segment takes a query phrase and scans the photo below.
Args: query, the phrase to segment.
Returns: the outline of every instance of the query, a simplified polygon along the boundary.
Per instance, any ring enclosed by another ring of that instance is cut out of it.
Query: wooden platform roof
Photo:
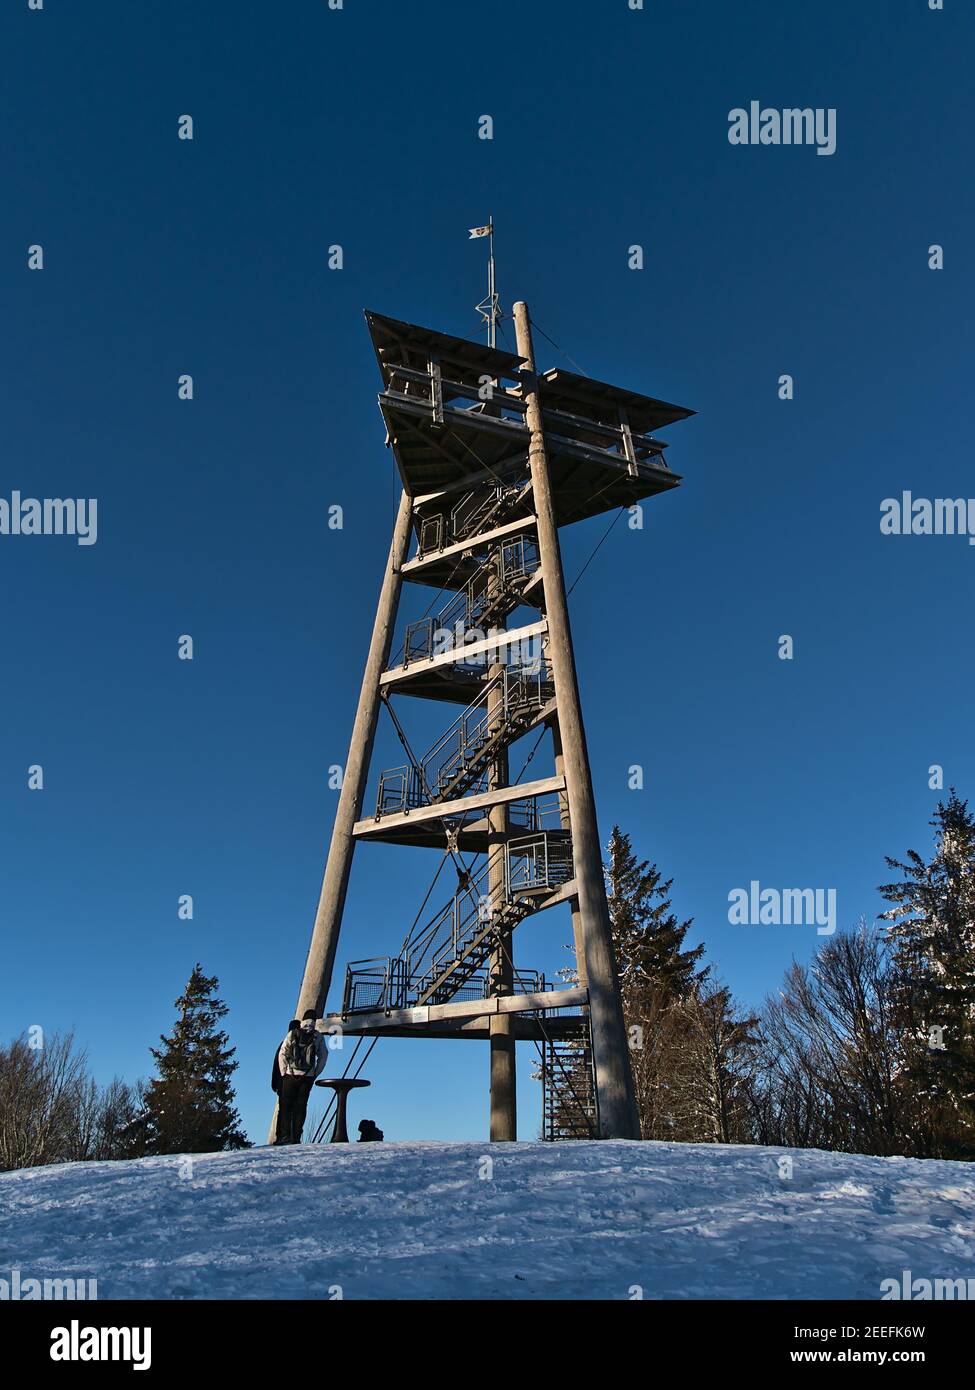
[[[433,428],[429,403],[419,397],[409,398],[385,391],[380,397],[380,410],[395,453],[404,483],[410,493],[428,493],[463,481],[474,471],[482,469],[494,474],[510,471],[527,455],[529,435],[524,423],[464,409],[444,407],[445,428]]]
[[[404,486],[412,496],[468,482],[472,474],[485,468],[499,477],[515,477],[527,458],[528,434],[525,425],[446,407],[444,414],[447,428],[437,429],[431,426],[429,405],[418,399],[410,400],[383,395],[380,404]],[[630,473],[623,455],[582,443],[550,428],[546,433],[557,521],[560,526],[629,504],[679,486],[682,478],[662,463],[641,462],[636,473]],[[513,527],[518,531],[530,517],[532,509],[525,503],[524,520]],[[420,583],[432,576],[416,574]]]
[[[560,369],[551,369],[538,377],[543,406],[575,415],[591,414],[614,424],[620,406],[626,411],[630,428],[639,434],[647,434],[695,414],[693,410]]]
[[[368,311],[366,317],[385,384],[379,404],[405,490],[412,496],[424,498],[423,516],[438,509],[437,494],[475,485],[476,478],[513,481],[525,471],[529,439],[519,378],[523,363],[513,353]],[[557,524],[564,525],[641,501],[680,486],[681,478],[664,461],[665,442],[650,438],[654,430],[694,415],[690,409],[560,369],[551,369],[539,377]],[[417,582],[444,584],[443,566],[411,563]],[[477,387],[484,375],[506,382],[487,402],[481,401]],[[439,387],[428,373],[431,356],[440,359]],[[514,513],[530,522],[530,498]],[[462,561],[452,561],[460,573]]]
[[[487,345],[395,319],[367,310],[365,316],[384,381],[388,385],[390,377],[390,365],[425,367],[429,358],[434,355],[446,365],[459,368],[464,375],[488,374],[494,377],[512,377],[521,370],[522,362],[518,355],[492,348]]]

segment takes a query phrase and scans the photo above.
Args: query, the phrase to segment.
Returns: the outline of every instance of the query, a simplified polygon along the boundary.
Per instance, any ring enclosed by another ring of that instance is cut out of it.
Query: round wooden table
[[[348,1094],[353,1089],[371,1086],[371,1081],[344,1077],[317,1080],[315,1085],[333,1089],[337,1098],[337,1110],[333,1129],[329,1143],[349,1143],[347,1128],[346,1114]]]

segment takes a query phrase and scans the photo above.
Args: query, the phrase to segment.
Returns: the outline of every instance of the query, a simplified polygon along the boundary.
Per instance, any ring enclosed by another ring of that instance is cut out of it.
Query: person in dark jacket
[[[378,1142],[384,1140],[384,1133],[376,1125],[374,1121],[366,1119],[360,1122],[358,1126],[359,1136],[359,1142]]]
[[[316,1012],[308,1009],[300,1021],[293,1020],[277,1052],[272,1073],[272,1087],[278,1094],[278,1109],[275,1144],[279,1145],[300,1143],[307,1110],[308,1100],[315,1080],[325,1066],[327,1058],[327,1046],[324,1036],[316,1030]]]

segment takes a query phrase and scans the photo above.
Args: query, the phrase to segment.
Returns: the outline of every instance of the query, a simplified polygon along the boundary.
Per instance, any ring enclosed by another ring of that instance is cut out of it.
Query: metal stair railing
[[[507,852],[507,846],[497,846],[473,876],[469,875],[450,901],[434,917],[417,937],[404,945],[405,968],[410,978],[423,981],[425,985],[439,976],[445,964],[461,955],[473,934],[477,935],[477,923],[489,924],[493,913],[506,905],[506,899],[500,898],[496,906],[490,887],[492,875],[502,864]]]
[[[540,669],[535,675],[505,669],[487,683],[480,695],[458,717],[420,762],[425,782],[433,794],[433,800],[452,798],[463,793],[475,782],[480,782],[493,755],[522,732],[550,697],[549,685]],[[488,708],[490,697],[500,690],[501,699],[494,708]]]
[[[546,1141],[595,1138],[597,1133],[596,1093],[589,1021],[587,1017],[585,1037],[580,1041],[567,1041],[548,1039],[542,1044],[543,1125]]]
[[[497,547],[491,557],[444,606],[436,616],[426,616],[407,625],[404,643],[392,665],[408,665],[413,661],[427,659],[437,654],[438,640],[444,642],[443,650],[463,647],[465,634],[473,629],[482,629],[503,621],[518,606],[525,583],[538,569],[540,562],[537,544],[531,537],[517,536]],[[462,659],[458,664],[462,668],[477,663],[464,663]]]
[[[458,501],[448,515],[439,513],[423,518],[420,524],[418,539],[418,554],[425,555],[443,549],[449,544],[473,537],[499,523],[517,507],[531,487],[530,479],[526,475],[509,482],[493,482],[473,488]]]
[[[572,845],[566,838],[555,838],[543,833],[527,838],[508,842],[506,862],[506,884],[509,897],[548,889],[569,881],[573,875]]]
[[[511,930],[534,909],[530,902],[505,903],[497,908],[491,907],[490,914],[485,916],[478,909],[461,923],[453,940],[445,943],[420,985],[417,996],[417,1004],[444,1003],[453,998],[474,973],[483,966],[497,947],[502,936]]]
[[[567,813],[567,799],[564,791],[547,796],[531,796],[509,803],[509,826],[529,832],[549,830],[559,830],[564,826]]]
[[[347,967],[343,999],[342,1014],[346,1014],[407,1007],[407,991],[408,983],[402,959],[395,957],[377,957],[350,963]]]
[[[376,816],[428,806],[460,796],[473,787],[481,787],[491,759],[504,747],[525,732],[554,693],[554,685],[543,662],[535,672],[525,667],[505,668],[485,684],[477,698],[460,713],[416,766],[404,765],[381,772]],[[498,704],[489,709],[489,700],[500,691]]]
[[[438,633],[452,633],[456,628],[458,623],[465,627],[469,617],[469,595],[466,587],[453,595],[448,603],[434,616],[427,616],[409,623],[406,628],[404,643],[400,653],[402,664],[407,665],[413,661],[427,658],[435,654],[434,639]]]
[[[498,546],[492,560],[468,581],[469,607],[468,621],[471,626],[485,627],[504,620],[522,600],[522,594],[528,580],[537,572],[540,566],[540,556],[536,539],[529,536],[519,535]]]
[[[447,518],[440,513],[422,520],[418,539],[418,553],[422,556],[434,551],[443,549],[447,542],[446,536]]]
[[[381,817],[388,814],[408,811],[419,807],[424,804],[422,786],[415,767],[410,763],[381,771],[377,795],[376,816]]]
[[[465,539],[490,528],[490,523],[496,521],[500,515],[512,508],[523,494],[528,484],[524,482],[512,483],[498,483],[473,489],[462,498],[450,512],[450,528],[454,541]]]
[[[387,1012],[413,1007],[421,982],[407,977],[402,959],[393,957],[378,957],[348,962],[341,1013],[343,1017],[357,1013]],[[462,984],[458,985],[451,997],[455,1000],[478,1000],[490,997],[493,982],[490,970],[473,971]],[[553,985],[544,974],[535,970],[515,969],[512,979],[515,993],[529,994],[552,993]]]
[[[479,874],[455,896],[448,932],[444,921],[439,939],[428,937],[423,956],[430,961],[424,987],[418,995],[418,1002],[445,1002],[495,948],[500,938],[536,909],[538,895],[558,888],[572,876],[571,846],[561,839],[554,843],[555,853],[540,852],[539,842],[548,838],[542,836],[527,840],[510,841],[493,852]],[[503,887],[494,893],[483,891],[499,856],[503,856]],[[511,873],[512,858],[532,863],[533,871],[529,882],[523,873]],[[418,963],[410,960],[407,968],[412,977]]]
[[[533,856],[534,870],[530,887],[509,889],[509,883],[520,881],[509,869],[510,858],[525,859],[528,843],[519,839],[495,848],[446,904],[436,912],[420,932],[407,939],[399,957],[382,957],[355,963],[347,968],[343,1011],[414,1007],[453,999],[484,964],[503,936],[538,908],[538,890],[556,890],[571,874],[571,846],[566,857],[560,853],[567,843],[559,839],[559,854]],[[503,867],[502,886],[491,892],[491,880],[499,867]],[[543,872],[550,875],[549,882],[543,882]]]

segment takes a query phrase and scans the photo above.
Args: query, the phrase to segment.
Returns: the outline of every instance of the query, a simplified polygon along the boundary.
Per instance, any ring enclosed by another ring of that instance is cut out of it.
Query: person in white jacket
[[[316,1030],[316,1013],[308,1009],[300,1022],[293,1022],[276,1055],[272,1078],[272,1087],[278,1093],[278,1110],[275,1145],[300,1143],[310,1095],[315,1080],[325,1067],[327,1059],[327,1045],[324,1036]]]

